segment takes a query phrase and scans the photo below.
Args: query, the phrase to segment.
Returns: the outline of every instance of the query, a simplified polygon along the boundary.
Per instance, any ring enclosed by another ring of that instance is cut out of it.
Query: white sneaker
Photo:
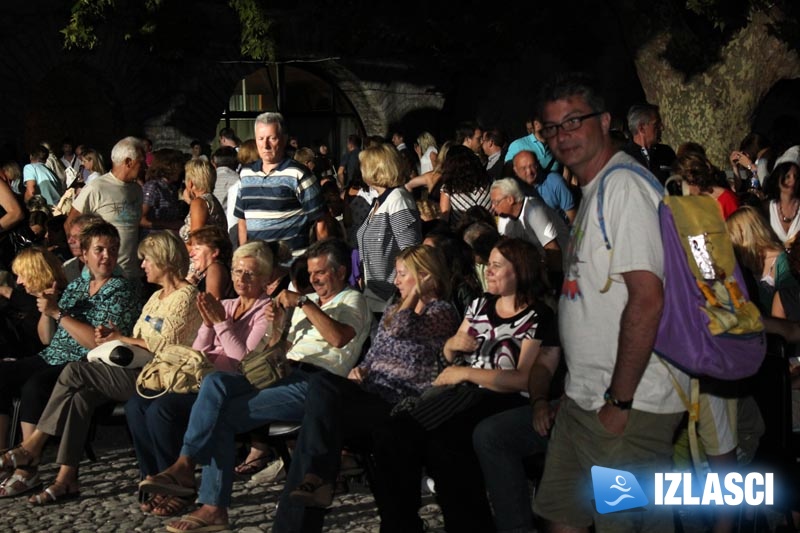
[[[280,458],[271,462],[262,470],[258,472],[251,477],[250,482],[254,484],[269,485],[283,481],[286,477],[286,472],[283,460]]]

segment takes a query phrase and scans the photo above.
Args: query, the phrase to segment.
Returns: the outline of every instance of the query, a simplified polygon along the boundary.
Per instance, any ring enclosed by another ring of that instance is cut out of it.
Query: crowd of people
[[[440,145],[431,133],[421,131],[409,147],[401,130],[365,139],[353,133],[337,166],[322,145],[307,149],[290,136],[282,115],[269,112],[256,117],[252,139],[241,141],[230,128],[219,132],[220,147],[208,156],[195,140],[188,155],[128,136],[112,147],[109,172],[100,153],[65,139],[60,160],[45,144],[32,148],[28,165],[0,165],[0,268],[12,273],[1,288],[3,358],[0,364],[0,443],[9,441],[14,403],[18,400],[22,440],[0,454],[0,498],[26,495],[32,505],[50,505],[81,496],[78,471],[93,412],[107,403],[123,404],[140,469],[141,512],[168,517],[167,531],[218,531],[228,528],[234,477],[247,474],[266,482],[285,480],[273,528],[277,532],[321,531],[344,464],[361,456],[385,533],[422,532],[420,479],[430,476],[448,532],[533,532],[537,516],[552,529],[672,531],[669,507],[614,514],[597,514],[585,490],[594,464],[636,472],[670,469],[675,437],[686,423],[679,389],[689,377],[652,353],[663,300],[663,254],[658,218],[661,194],[629,167],[641,165],[662,182],[669,194],[706,195],[716,200],[762,316],[800,320],[800,179],[800,150],[789,140],[750,134],[731,155],[728,173],[712,164],[701,145],[688,141],[675,151],[660,142],[662,124],[657,105],[634,105],[627,114],[627,136],[617,129],[592,79],[573,74],[558,76],[544,86],[526,135],[510,142],[505,132],[471,122],[460,124],[452,139]],[[752,459],[764,424],[751,394],[729,396],[703,391],[700,438],[712,469],[728,470]],[[137,385],[141,369],[87,361],[87,353],[113,341],[154,355],[179,344],[201,353],[210,367],[196,391],[160,391]],[[258,389],[242,372],[242,361],[269,337],[282,335],[288,369],[273,385]],[[274,459],[264,427],[281,421],[300,424],[290,465]],[[44,445],[58,436],[58,475],[38,491]],[[525,463],[533,456],[545,457],[535,499],[531,498]],[[731,530],[731,517],[722,512],[713,518],[715,531]],[[598,216],[599,176],[604,176],[603,217]]]

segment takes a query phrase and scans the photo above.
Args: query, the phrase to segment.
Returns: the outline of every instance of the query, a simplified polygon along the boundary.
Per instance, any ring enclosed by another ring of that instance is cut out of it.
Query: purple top
[[[267,323],[264,314],[264,309],[271,301],[268,296],[262,295],[247,312],[235,321],[231,318],[241,298],[222,300],[227,319],[212,326],[201,325],[192,347],[197,350],[204,352],[218,371],[239,372],[239,363],[249,351],[255,348],[266,333]]]
[[[361,366],[369,371],[361,385],[365,390],[377,394],[390,403],[395,403],[406,397],[419,395],[430,386],[438,371],[437,362],[446,340],[456,333],[460,322],[457,312],[450,302],[438,300],[428,303],[418,316],[412,309],[397,311],[399,303],[387,308],[373,343]]]

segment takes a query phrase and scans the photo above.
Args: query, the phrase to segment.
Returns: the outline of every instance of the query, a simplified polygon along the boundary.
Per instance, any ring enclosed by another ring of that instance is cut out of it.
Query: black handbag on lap
[[[417,398],[407,398],[396,405],[392,412],[393,417],[405,414],[412,418],[428,431],[433,430],[457,414],[467,410],[478,403],[486,390],[472,383],[463,382],[455,385],[435,386],[428,389]]]

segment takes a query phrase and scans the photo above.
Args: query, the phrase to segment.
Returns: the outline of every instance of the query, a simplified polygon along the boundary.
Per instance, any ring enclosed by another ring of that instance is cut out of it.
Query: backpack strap
[[[605,181],[609,174],[617,170],[628,170],[640,176],[656,190],[662,197],[664,193],[664,188],[654,175],[644,167],[637,164],[622,163],[614,165],[607,169],[599,178],[599,182],[597,198],[597,213],[600,227],[604,241],[607,250],[611,250],[612,246],[608,238],[603,211],[604,196],[605,190]]]

